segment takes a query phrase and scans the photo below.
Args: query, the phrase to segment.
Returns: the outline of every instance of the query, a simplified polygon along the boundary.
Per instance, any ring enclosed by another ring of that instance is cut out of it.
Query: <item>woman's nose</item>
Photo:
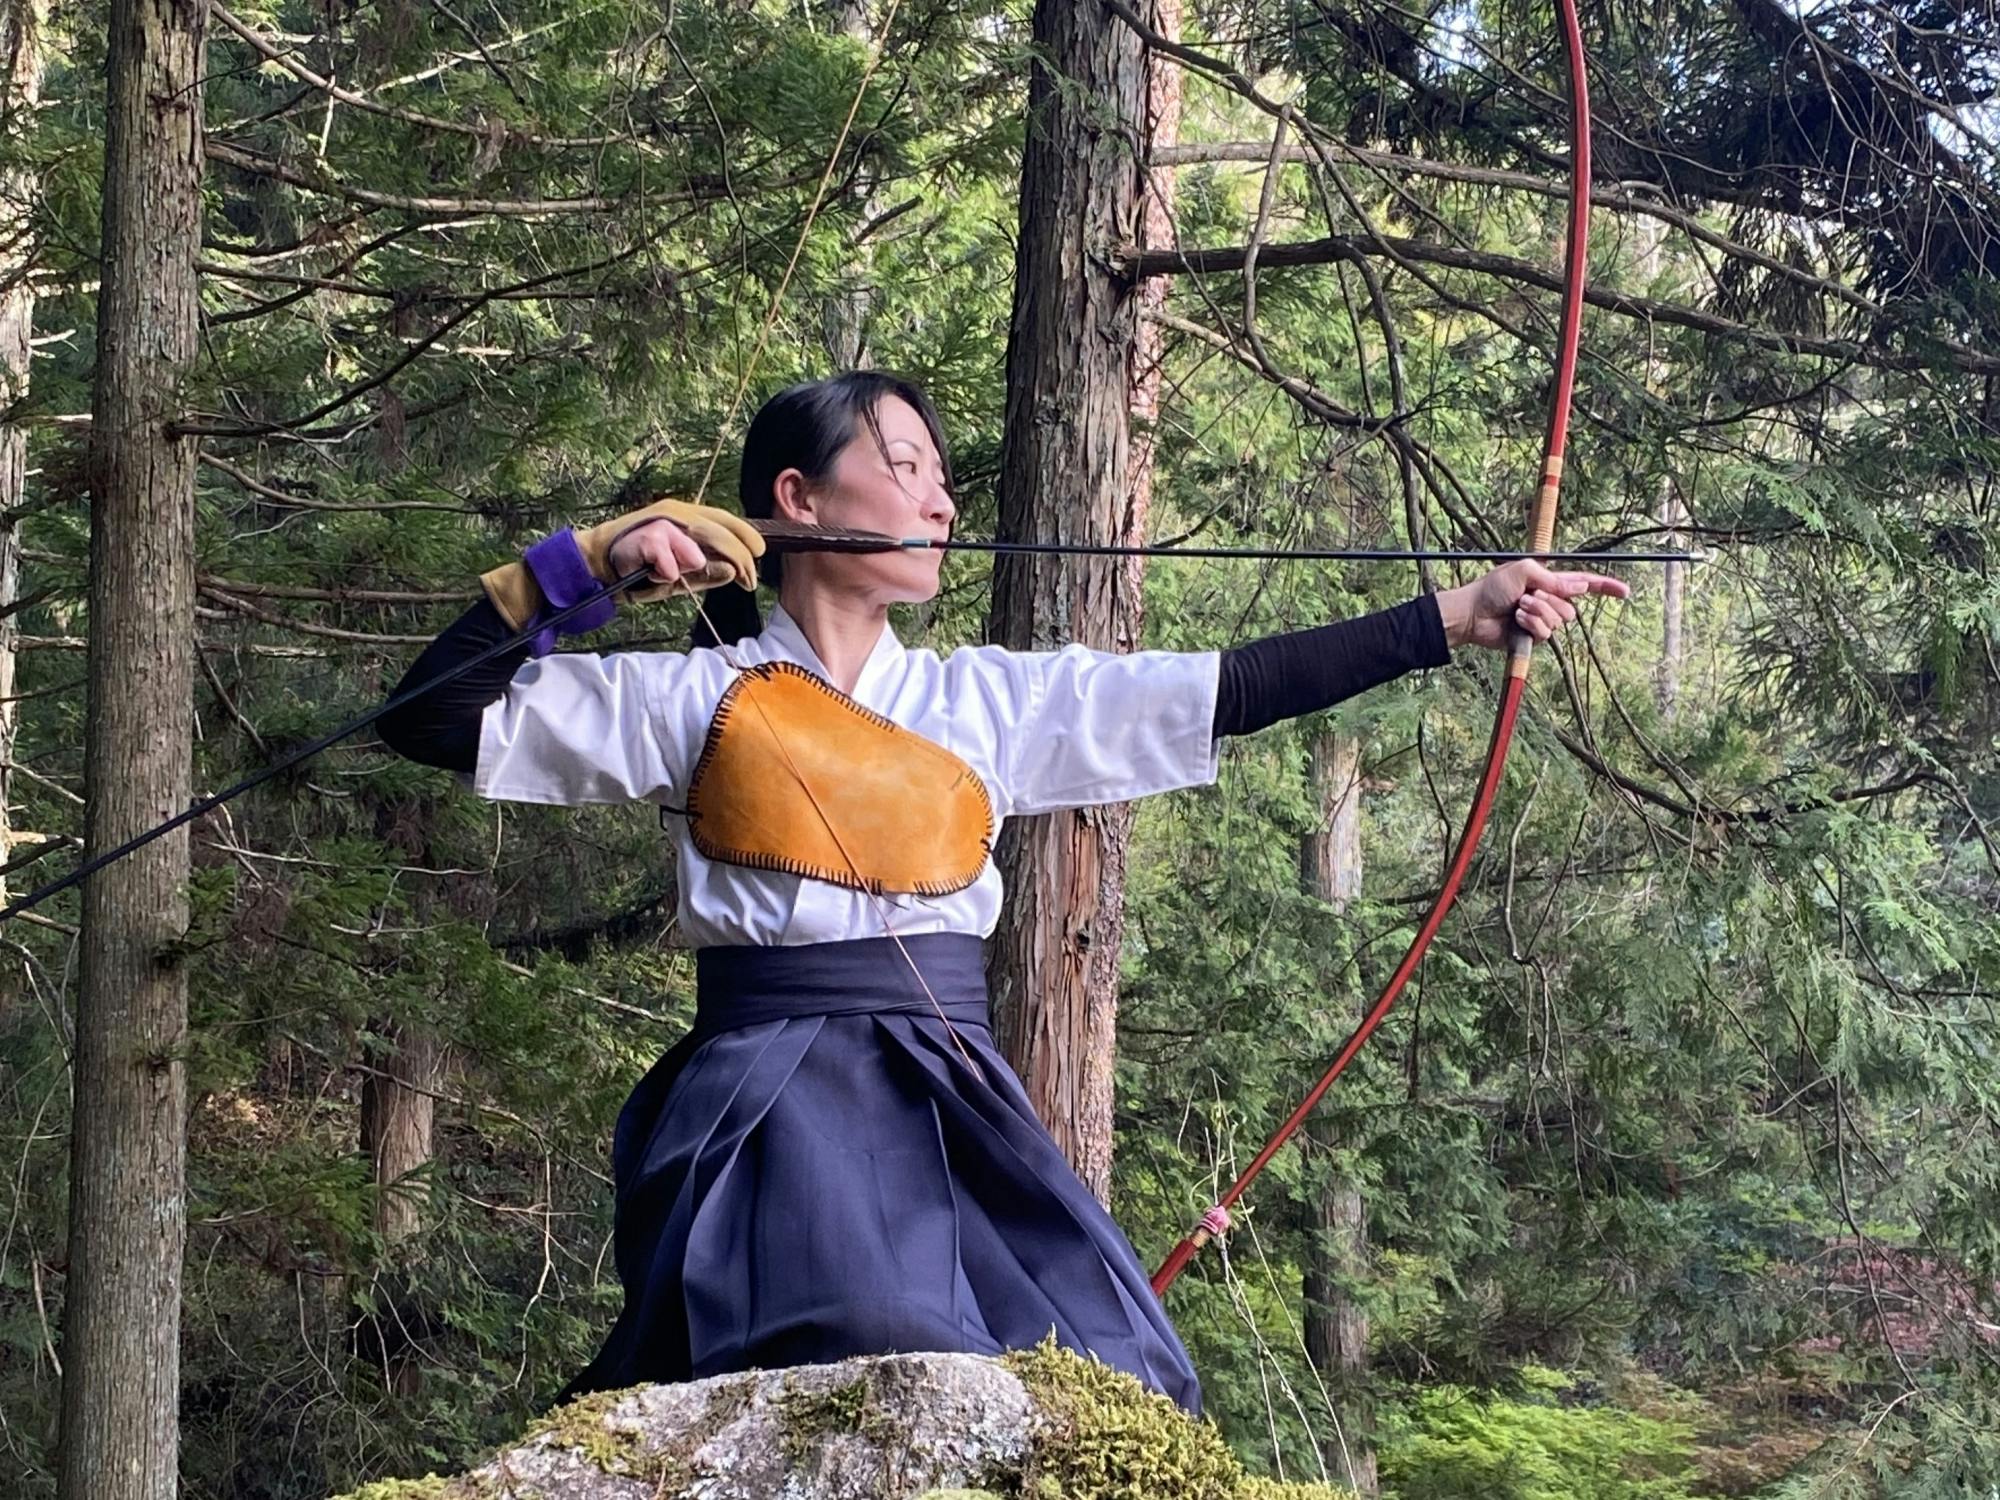
[[[939,481],[934,481],[922,509],[923,518],[935,524],[948,527],[955,518],[956,510],[955,503],[948,489]]]

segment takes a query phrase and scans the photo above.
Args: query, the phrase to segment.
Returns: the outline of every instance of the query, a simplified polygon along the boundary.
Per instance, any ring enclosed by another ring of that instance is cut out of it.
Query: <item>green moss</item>
[[[453,1481],[431,1474],[419,1479],[389,1479],[369,1483],[335,1500],[447,1500],[464,1493],[466,1489]]]
[[[786,1390],[780,1398],[782,1437],[787,1457],[797,1464],[829,1434],[854,1433],[879,1444],[893,1437],[894,1424],[882,1413],[871,1406],[868,1380],[859,1378],[822,1390]]]
[[[523,1494],[516,1492],[504,1494],[485,1476],[470,1474],[447,1479],[433,1473],[419,1479],[391,1479],[372,1482],[333,1500],[524,1500]]]
[[[1351,1491],[1325,1484],[1294,1482],[1281,1482],[1258,1476],[1248,1476],[1241,1483],[1231,1500],[1326,1500],[1330,1497],[1339,1497],[1344,1500],[1351,1496]]]
[[[525,1432],[523,1442],[546,1436],[559,1445],[581,1453],[598,1468],[614,1475],[636,1474],[635,1464],[644,1462],[645,1455],[637,1432],[607,1426],[606,1419],[628,1392],[612,1391],[587,1394],[552,1411]]]
[[[693,1456],[700,1447],[747,1408],[755,1378],[748,1375],[710,1392],[703,1416],[663,1449],[650,1449],[639,1431],[608,1426],[607,1419],[630,1391],[601,1392],[583,1396],[549,1413],[522,1436],[523,1443],[545,1435],[554,1443],[578,1453],[606,1473],[639,1479],[648,1484],[657,1500],[676,1500],[703,1475]]]
[[[1004,1357],[1048,1419],[1022,1475],[1020,1493],[1029,1500],[1273,1500],[1344,1500],[1348,1492],[1324,1485],[1283,1485],[1247,1475],[1211,1423],[1192,1421],[1167,1397],[1147,1391],[1135,1377],[1058,1347],[1052,1337],[1033,1349]]]

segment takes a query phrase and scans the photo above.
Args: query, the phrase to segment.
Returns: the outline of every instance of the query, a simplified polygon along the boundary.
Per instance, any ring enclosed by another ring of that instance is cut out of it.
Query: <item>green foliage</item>
[[[1613,1408],[1566,1404],[1573,1383],[1558,1373],[1530,1365],[1522,1370],[1520,1397],[1486,1396],[1446,1385],[1422,1390],[1384,1427],[1380,1469],[1386,1492],[1400,1500],[1449,1500],[1477,1495],[1495,1500],[1682,1500],[1695,1494],[1691,1429]]]
[[[1670,502],[1717,561],[1687,577],[1677,691],[1664,668],[1665,592],[1653,575],[1541,659],[1486,846],[1411,994],[1170,1300],[1217,1425],[1174,1440],[1179,1475],[1265,1498],[1374,1447],[1397,1494],[1732,1494],[1898,1500],[1987,1493],[1997,1477],[2000,1089],[1991,1040],[2000,958],[2000,615],[1993,378],[1958,352],[1997,348],[1991,152],[1945,123],[1984,83],[1981,7],[1676,5],[1589,13],[1602,187],[1685,209],[1704,235],[1600,205],[1592,282],[1700,312],[1707,327],[1592,307],[1561,521],[1564,542],[1658,541]],[[556,525],[598,519],[653,488],[731,496],[736,439],[760,396],[830,366],[834,327],[858,316],[868,358],[921,379],[945,411],[967,533],[993,527],[1029,45],[1028,7],[904,0],[887,35],[861,41],[829,6],[255,1],[234,13],[381,110],[328,98],[216,27],[206,69],[208,138],[264,166],[209,163],[200,366],[180,401],[202,435],[197,787],[215,789],[380,700],[485,569]],[[316,1500],[380,1474],[452,1471],[522,1428],[590,1354],[616,1310],[605,1148],[625,1093],[687,1022],[693,975],[672,937],[672,866],[648,809],[494,807],[362,736],[191,829],[189,1249],[183,1318],[183,1478],[188,1496]],[[1219,786],[1144,805],[1127,867],[1114,1211],[1147,1260],[1175,1241],[1337,1049],[1419,920],[1487,739],[1494,675],[1462,660],[1225,749]],[[1551,308],[1529,285],[1399,253],[1259,273],[1255,325],[1273,365],[1357,417],[1326,423],[1206,340],[1166,337],[1151,532],[1203,541],[1312,545],[1512,540],[1540,455]],[[1457,166],[1551,177],[1565,126],[1546,14],[1510,0],[1415,11],[1249,4],[1188,10],[1186,38],[1264,79],[1327,137],[1379,155],[1280,166],[1265,242],[1373,235],[1550,264],[1561,201]],[[107,16],[95,2],[51,15],[42,106],[0,134],[37,298],[25,479],[10,827],[80,837],[90,497],[81,429],[93,364]],[[76,945],[66,927],[12,925],[1,1008],[0,1491],[52,1494]],[[1198,651],[1399,602],[1416,584],[1404,571],[1154,561],[1144,579],[1146,645]],[[1172,211],[1183,246],[1244,244],[1259,208],[1265,162],[1230,154],[1179,168]],[[1359,747],[1358,895],[1337,905],[1300,872],[1331,811],[1309,768],[1334,738]],[[434,1151],[400,1183],[382,1182],[362,1140],[367,1104],[424,1058]],[[991,571],[958,558],[940,599],[897,625],[938,650],[983,638]],[[1269,118],[1186,74],[1184,142],[1268,142]],[[1241,276],[1172,277],[1166,313],[1214,330],[1243,323]],[[677,649],[684,610],[626,614],[593,646]],[[1371,1323],[1360,1373],[1314,1364],[1335,1311]],[[1100,1487],[1132,1467],[1102,1443],[1072,1461]],[[855,127],[805,231],[841,123]],[[1077,1430],[1123,1405],[1077,1397]],[[64,855],[11,871],[17,894]]]

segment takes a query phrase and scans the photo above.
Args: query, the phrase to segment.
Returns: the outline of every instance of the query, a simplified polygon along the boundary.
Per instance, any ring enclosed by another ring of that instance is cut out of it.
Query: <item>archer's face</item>
[[[857,423],[857,430],[821,486],[787,485],[791,470],[779,480],[780,508],[801,511],[797,518],[828,527],[869,530],[897,537],[947,538],[956,509],[946,484],[944,463],[919,412],[897,397],[888,397],[875,408],[881,443],[865,423]],[[935,596],[943,553],[934,550],[870,554],[812,556],[813,580],[886,603],[923,601]],[[783,498],[795,489],[799,497],[788,507]]]

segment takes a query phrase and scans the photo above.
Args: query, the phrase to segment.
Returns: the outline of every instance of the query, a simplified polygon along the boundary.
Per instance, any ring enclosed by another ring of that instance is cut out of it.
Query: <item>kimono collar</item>
[[[759,639],[768,657],[787,658],[805,666],[831,685],[833,679],[801,628],[782,606],[777,605]],[[858,676],[851,696],[856,702],[868,703],[876,686],[901,666],[906,650],[886,620],[880,634]]]

